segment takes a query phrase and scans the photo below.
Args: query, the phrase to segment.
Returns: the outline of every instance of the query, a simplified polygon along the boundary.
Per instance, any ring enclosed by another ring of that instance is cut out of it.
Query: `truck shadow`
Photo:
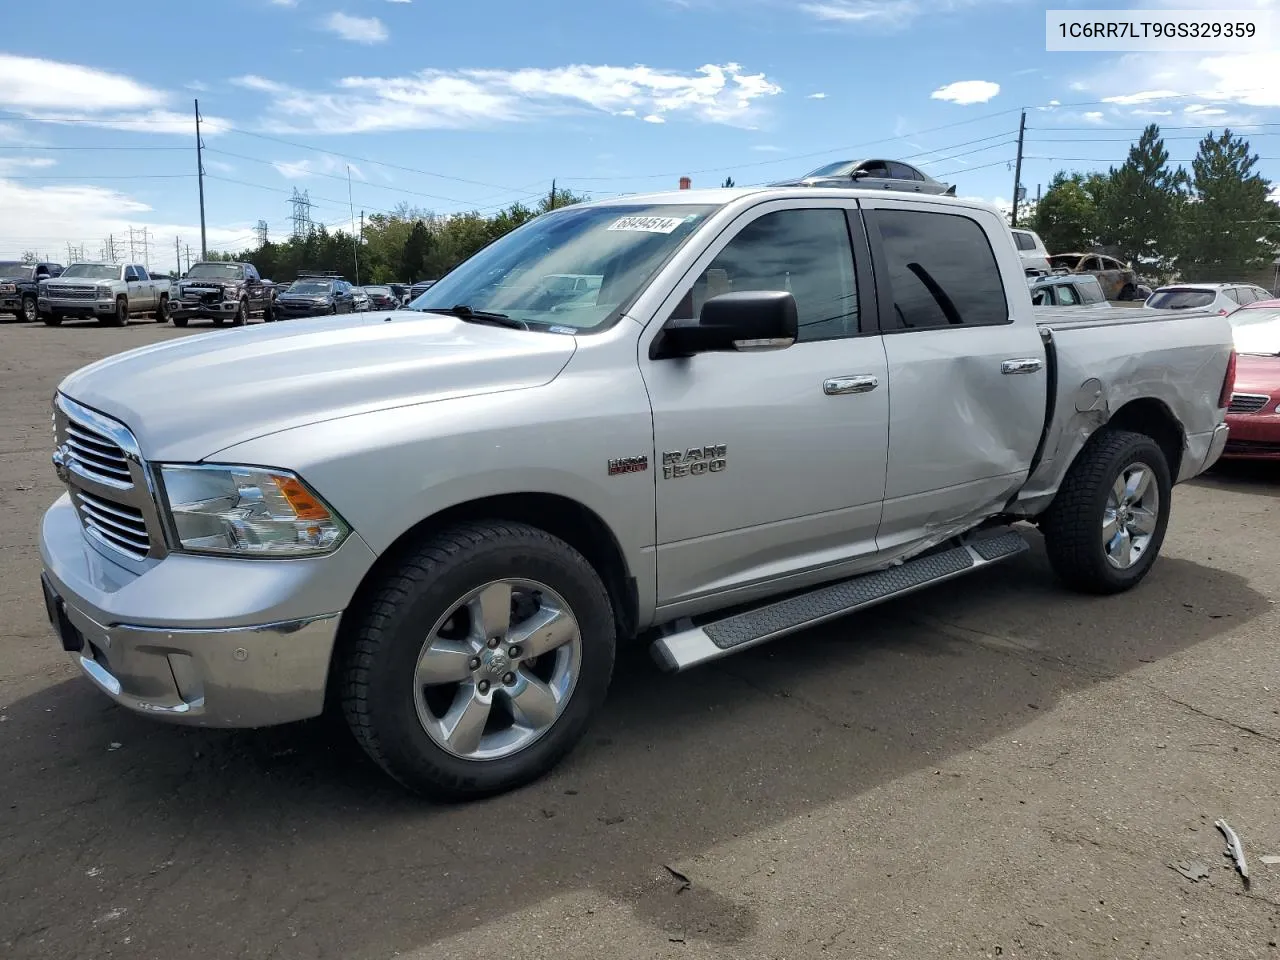
[[[1213,469],[1191,481],[1194,485],[1206,488],[1274,497],[1280,497],[1280,461],[1224,460],[1215,465]]]
[[[679,865],[731,837],[752,834],[981,745],[1029,722],[1066,695],[1207,641],[1258,616],[1269,604],[1238,575],[1167,557],[1137,591],[1119,598],[1081,598],[1056,586],[1038,542],[1029,556],[681,676],[659,675],[641,649],[623,653],[609,705],[583,745],[552,775],[521,791],[480,803],[447,807],[415,801],[371,767],[328,720],[245,734],[155,726],[109,705],[78,679],[59,683],[8,707],[0,731],[0,804],[5,828],[0,831],[0,943],[15,956],[103,956],[128,935],[133,956],[182,955],[197,941],[208,956],[384,957],[429,946],[561,894],[584,890],[630,907],[636,918],[724,948],[750,939],[757,925],[753,907],[695,884],[679,898],[664,864]]]

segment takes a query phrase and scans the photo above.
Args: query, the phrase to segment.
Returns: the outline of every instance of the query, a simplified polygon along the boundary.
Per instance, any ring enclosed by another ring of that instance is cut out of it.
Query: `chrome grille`
[[[1266,395],[1233,393],[1230,399],[1228,411],[1232,413],[1248,413],[1255,412],[1263,408],[1271,398]]]
[[[146,520],[141,510],[132,506],[116,503],[78,489],[74,494],[81,518],[87,531],[117,550],[138,560],[143,560],[149,555],[151,546]]]
[[[93,300],[96,295],[96,288],[92,286],[59,286],[46,287],[47,295],[54,299],[75,300]]]
[[[127,458],[120,446],[105,435],[88,426],[68,419],[63,442],[70,452],[70,457],[85,473],[96,474],[114,483],[132,486],[133,482]]]
[[[53,459],[60,478],[66,485],[88,541],[116,558],[138,561],[161,557],[165,553],[161,522],[135,436],[124,425],[60,394],[55,397],[53,420],[57,450]]]

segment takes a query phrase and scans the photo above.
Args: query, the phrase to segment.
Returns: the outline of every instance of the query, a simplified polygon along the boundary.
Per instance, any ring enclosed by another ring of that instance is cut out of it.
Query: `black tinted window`
[[[1035,242],[1031,235],[1015,231],[1013,235],[1018,249],[1025,251],[1032,251],[1036,249]]]
[[[1009,321],[1008,305],[995,256],[982,226],[967,216],[913,211],[878,210],[873,213],[881,238],[892,298],[891,310],[895,324],[911,329],[956,325],[999,324]]]
[[[889,168],[891,176],[896,179],[915,181],[921,180],[920,174],[913,168],[905,164],[895,162],[889,164]]]
[[[1215,295],[1212,291],[1192,290],[1176,290],[1158,291],[1152,295],[1147,305],[1153,308],[1162,309],[1190,309],[1208,306],[1214,301]]]
[[[672,314],[685,319],[697,316],[706,300],[724,293],[757,290],[784,290],[793,293],[798,309],[799,340],[822,340],[858,334],[858,305],[850,240],[844,212],[836,209],[788,210],[764,215],[743,228],[713,260]]]

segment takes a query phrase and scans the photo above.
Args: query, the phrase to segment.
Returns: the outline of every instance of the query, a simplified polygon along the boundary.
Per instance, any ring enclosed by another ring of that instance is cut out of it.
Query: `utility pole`
[[[182,261],[180,237],[175,236],[175,272],[179,274],[183,273],[182,266]]]
[[[1026,124],[1026,111],[1022,110],[1017,145],[1014,187],[1012,206],[1011,226],[1016,227],[1018,223],[1018,216],[1019,194]]]
[[[556,207],[556,182],[553,178],[548,203],[548,209],[553,211]]]
[[[200,97],[196,98],[196,176],[200,183],[200,255],[202,260],[209,255],[209,242],[205,238],[205,145],[200,139]]]
[[[136,261],[136,257],[135,234],[134,229],[131,225],[128,229],[129,233],[129,260],[130,264]]]
[[[184,272],[189,272],[191,267],[191,248],[189,244],[185,244],[186,258],[186,268]]]
[[[349,195],[349,207],[351,218],[352,231],[354,235],[356,227],[353,200],[352,196],[351,169],[349,163],[347,167]],[[355,269],[355,286],[359,287],[359,258],[358,254],[359,238],[353,235],[353,254]],[[363,214],[362,212],[361,223],[363,220]]]

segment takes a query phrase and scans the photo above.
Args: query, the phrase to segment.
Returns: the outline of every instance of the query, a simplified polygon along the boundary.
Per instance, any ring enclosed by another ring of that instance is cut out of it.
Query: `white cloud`
[[[1130,94],[1112,96],[1101,98],[1104,103],[1123,105],[1130,105],[1168,99],[1179,96],[1178,91],[1168,90],[1147,90]]]
[[[46,169],[56,165],[56,161],[52,158],[19,156],[14,157],[0,156],[0,176],[11,175],[16,175],[23,171],[38,169]]]
[[[761,144],[750,147],[752,150],[758,152],[773,153],[784,152],[784,148],[770,144]]]
[[[402,77],[347,77],[336,82],[336,91],[302,90],[251,74],[235,81],[239,86],[271,96],[270,119],[275,129],[336,133],[470,127],[501,122],[513,123],[566,112],[597,111],[624,117],[663,118],[685,116],[708,122],[750,127],[761,100],[781,93],[781,87],[761,74],[746,74],[738,63],[708,64],[689,74],[643,66],[576,65],[553,68],[441,70],[429,69]]]
[[[1105,119],[1105,115],[1099,111],[1090,111],[1083,114],[1083,119],[1092,123],[1103,123]]]
[[[334,12],[327,17],[323,24],[323,28],[347,41],[368,45],[372,45],[385,42],[389,35],[387,29],[377,17],[366,18],[353,16],[340,12]]]
[[[298,0],[268,0],[272,5],[289,8],[296,7]]]
[[[1227,115],[1228,111],[1218,107],[1212,107],[1201,104],[1193,104],[1184,108],[1184,113],[1189,116],[1194,117],[1217,117]]]
[[[338,176],[346,178],[349,166],[351,178],[362,181],[367,179],[360,167],[355,164],[347,164],[339,158],[328,154],[319,154],[313,158],[306,158],[295,161],[276,161],[271,164],[286,179],[302,179],[319,176]]]
[[[819,100],[826,99],[828,95],[824,92],[818,92],[807,95],[807,99],[812,99]]]
[[[962,10],[981,5],[992,5],[1010,0],[808,0],[798,5],[801,11],[820,21],[841,25],[888,29],[901,29],[921,17]]]
[[[643,118],[644,122],[655,124],[662,124],[666,122],[663,117],[655,114],[650,114]]]
[[[197,92],[204,92],[209,90],[208,84],[198,80],[189,82],[184,85],[187,89]]]
[[[990,81],[976,80],[953,82],[933,91],[930,95],[932,99],[947,101],[961,105],[968,105],[987,102],[999,94],[1001,88],[999,84]]]
[[[408,4],[412,2],[412,0],[388,0],[388,2],[395,3],[404,4]]]
[[[88,256],[97,257],[101,243],[110,235],[115,234],[117,249],[131,226],[136,230],[145,225],[153,239],[151,262],[156,269],[168,269],[172,264],[173,238],[177,236],[197,250],[199,241],[199,224],[175,224],[151,219],[152,209],[145,203],[117,191],[87,184],[36,186],[0,178],[0,209],[6,212],[0,219],[0,259],[15,259],[27,248],[51,254],[60,249],[65,259],[65,243],[84,244]],[[207,232],[210,245],[231,242],[252,233],[252,224],[226,226],[210,225]]]
[[[1103,94],[1106,102],[1118,105],[1145,104],[1167,106],[1170,101],[1194,99],[1216,104],[1263,108],[1280,106],[1280,58],[1273,52],[1251,52],[1237,54],[1207,55],[1200,53],[1166,54],[1131,53],[1090,69],[1088,75],[1078,79],[1071,85],[1074,90]]]
[[[123,75],[80,65],[42,59],[0,54],[0,107],[26,116],[48,118],[113,129],[152,133],[193,133],[194,120],[192,113],[167,110],[166,105],[173,99],[170,93],[152,88]],[[203,117],[201,129],[210,134],[220,132],[228,122],[217,117]]]

